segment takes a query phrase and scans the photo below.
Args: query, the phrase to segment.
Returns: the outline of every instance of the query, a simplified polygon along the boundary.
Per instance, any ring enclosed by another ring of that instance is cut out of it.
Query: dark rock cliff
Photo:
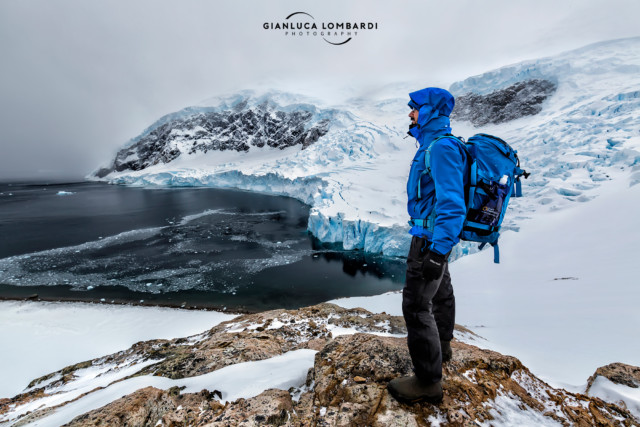
[[[475,126],[482,126],[488,124],[499,124],[523,117],[537,114],[541,111],[543,102],[554,93],[557,87],[555,83],[547,80],[534,79],[516,83],[506,88],[484,95],[469,93],[456,97],[456,105],[450,117],[455,120],[469,121]]]
[[[160,163],[168,163],[183,154],[191,154],[213,150],[249,151],[251,147],[262,147],[267,146],[282,149],[300,144],[303,150],[329,131],[329,119],[324,119],[314,122],[314,112],[308,110],[284,111],[273,105],[266,103],[249,108],[245,103],[225,111],[194,111],[190,114],[163,122],[158,126],[138,138],[135,143],[119,151],[110,167],[101,169],[95,174],[99,179],[114,171],[118,172],[126,170],[138,171]]]

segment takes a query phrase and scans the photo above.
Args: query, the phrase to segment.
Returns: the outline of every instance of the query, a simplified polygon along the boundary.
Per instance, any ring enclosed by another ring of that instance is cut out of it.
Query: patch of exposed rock
[[[599,376],[605,377],[615,384],[618,384],[633,388],[640,388],[640,367],[638,367],[622,363],[613,363],[608,365],[598,368],[593,375],[589,378],[587,386],[587,393],[598,375]]]
[[[455,120],[469,121],[475,126],[503,123],[523,117],[537,114],[541,111],[543,102],[556,91],[557,85],[547,80],[539,79],[534,79],[516,83],[506,88],[495,91],[486,95],[482,95],[471,93],[457,96],[455,106],[450,117]]]
[[[77,417],[67,425],[76,426],[144,426],[155,425],[162,419],[165,426],[191,425],[200,416],[203,411],[210,412],[222,411],[225,407],[214,399],[214,395],[206,390],[196,393],[181,394],[177,387],[166,391],[151,387],[146,387],[115,401],[99,409]]]
[[[622,417],[630,423],[632,419],[628,412],[618,407],[584,395],[578,395],[552,388],[531,374],[518,359],[458,342],[453,343],[454,358],[444,366],[444,401],[438,406],[423,404],[406,405],[398,403],[386,391],[387,382],[396,376],[411,374],[411,363],[404,339],[359,335],[339,337],[331,342],[318,354],[311,379],[316,383],[313,393],[313,403],[317,409],[311,419],[319,425],[428,425],[436,421],[452,425],[471,425],[509,418],[508,408],[500,403],[505,398],[527,413],[533,426],[536,420],[553,419],[559,422],[574,425],[625,425],[617,418]],[[367,383],[358,383],[353,380],[356,375],[367,379]]]

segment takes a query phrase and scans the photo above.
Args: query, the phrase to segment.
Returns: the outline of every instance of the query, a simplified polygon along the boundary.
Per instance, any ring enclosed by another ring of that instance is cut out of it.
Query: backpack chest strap
[[[410,226],[418,226],[423,228],[429,231],[433,232],[435,227],[435,217],[436,219],[435,204],[434,207],[431,211],[427,218],[423,219],[417,218],[413,218],[410,220],[408,222]]]

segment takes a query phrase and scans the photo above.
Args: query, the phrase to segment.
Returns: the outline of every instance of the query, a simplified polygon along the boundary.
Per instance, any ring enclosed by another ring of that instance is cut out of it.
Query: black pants
[[[453,337],[453,333],[455,318],[455,300],[447,263],[445,263],[444,272],[440,278],[428,281],[424,279],[422,272],[422,263],[430,243],[423,238],[413,236],[407,261],[406,284],[403,290],[403,300],[402,307],[408,333],[408,346],[414,367],[415,374],[424,382],[431,383],[442,381],[442,359],[440,341],[450,341]]]

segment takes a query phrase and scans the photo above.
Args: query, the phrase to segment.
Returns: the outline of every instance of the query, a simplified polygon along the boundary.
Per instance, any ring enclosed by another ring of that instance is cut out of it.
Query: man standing
[[[466,150],[457,139],[442,137],[451,133],[449,116],[454,106],[454,98],[447,90],[436,88],[427,88],[410,94],[411,124],[409,132],[420,143],[411,165],[407,188],[412,240],[407,260],[406,284],[403,290],[403,311],[408,333],[408,346],[416,375],[393,379],[388,385],[389,391],[396,399],[409,402],[425,400],[437,404],[442,400],[442,363],[450,360],[452,356],[450,342],[453,337],[455,314],[455,302],[447,260],[452,248],[458,243],[466,213],[464,188],[468,180],[468,162]]]

